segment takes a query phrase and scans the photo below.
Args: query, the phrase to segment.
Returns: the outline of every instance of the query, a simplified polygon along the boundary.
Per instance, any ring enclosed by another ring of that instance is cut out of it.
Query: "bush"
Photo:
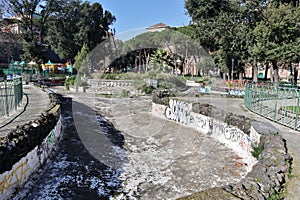
[[[145,78],[151,79],[155,78],[153,79],[157,78],[157,72],[155,70],[151,70],[145,73]]]
[[[72,77],[68,77],[65,82],[64,84],[66,89],[69,90],[70,86],[74,86],[75,84],[76,76],[70,76]]]
[[[76,80],[75,78],[75,82],[74,85],[79,86],[88,86],[88,83],[84,80],[82,80],[79,76]]]
[[[142,87],[142,92],[144,92],[146,94],[151,94],[153,91],[154,90],[156,89],[152,86],[150,86],[146,84],[145,83]]]
[[[166,81],[159,81],[158,88],[161,89],[169,89],[176,88],[176,85],[170,82]]]
[[[252,152],[253,158],[254,156],[257,160],[258,159],[260,154],[261,154],[264,149],[264,145],[260,143],[260,144],[257,145],[259,146],[253,146],[253,150]]]

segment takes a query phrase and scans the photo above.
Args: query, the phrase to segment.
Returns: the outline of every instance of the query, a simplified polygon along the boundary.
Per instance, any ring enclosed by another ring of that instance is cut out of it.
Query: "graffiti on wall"
[[[164,115],[165,114],[166,106],[158,104],[154,104],[154,102],[152,106],[154,110],[154,113],[156,113],[160,115]]]
[[[202,115],[194,113],[191,113],[191,123],[194,123],[196,125],[196,129],[199,131],[208,135],[212,135],[213,133],[213,118],[211,118],[207,116]]]
[[[57,130],[53,129],[48,136],[47,136],[42,144],[38,146],[37,153],[37,155],[41,163],[42,163],[49,153],[51,151],[52,151],[54,144],[55,146],[56,140],[57,140],[55,135],[56,131]]]
[[[166,118],[178,122],[186,124],[189,124],[190,122],[190,114],[192,109],[192,105],[193,104],[184,102],[171,99],[170,99],[169,103],[169,107],[166,108],[165,113]]]
[[[203,133],[211,136],[217,138],[223,138],[239,146],[245,151],[249,153],[252,151],[252,141],[249,136],[242,131],[238,128],[234,126],[229,125],[223,122],[210,117],[199,114],[193,113],[191,113],[191,122],[194,123],[197,130]]]
[[[28,160],[26,159],[25,161],[21,163],[7,175],[4,175],[0,181],[0,190],[2,195],[6,189],[7,190],[8,190],[18,184],[21,185],[23,182],[23,178],[24,178],[26,174],[30,169],[27,164]]]
[[[23,184],[36,169],[42,164],[54,147],[58,139],[61,132],[61,118],[60,118],[55,128],[48,135],[44,140],[41,145],[36,147],[18,162],[15,164],[11,170],[0,174],[0,199],[8,197],[11,194],[16,191],[16,188]]]
[[[53,149],[58,140],[61,130],[61,117],[58,121],[56,126],[55,127],[48,135],[44,140],[41,145],[38,146],[37,151],[37,156],[39,159],[40,163],[43,163],[46,158],[47,158],[49,154]]]
[[[230,95],[239,96],[244,96],[245,95],[245,91],[243,90],[230,90],[229,93]]]
[[[226,139],[240,146],[245,152],[250,153],[251,153],[252,149],[252,142],[249,136],[242,131],[238,128],[234,126],[228,125],[223,122],[223,124],[219,123],[216,123],[213,125],[218,124],[214,130],[216,130],[212,132],[219,134],[217,135],[222,136]]]

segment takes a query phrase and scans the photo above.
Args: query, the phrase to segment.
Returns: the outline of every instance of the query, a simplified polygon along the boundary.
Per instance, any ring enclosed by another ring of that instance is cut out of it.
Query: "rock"
[[[216,199],[233,200],[239,200],[241,199],[232,194],[228,192],[224,189],[220,188],[212,188],[207,190],[206,190],[202,192],[197,193],[192,195],[180,198],[177,200],[199,200]]]

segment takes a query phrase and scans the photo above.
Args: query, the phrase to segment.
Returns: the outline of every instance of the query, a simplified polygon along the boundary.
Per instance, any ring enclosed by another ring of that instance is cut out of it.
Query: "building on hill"
[[[159,32],[164,30],[168,27],[170,27],[163,23],[157,23],[159,24],[155,24],[151,26],[150,26],[147,28],[145,29],[149,32],[154,32],[158,31]]]
[[[1,21],[2,26],[0,28],[0,32],[9,32],[14,34],[18,34],[22,33],[22,28],[21,23],[22,17],[18,16],[11,16],[13,17],[6,18],[2,20]],[[33,14],[32,17],[34,19],[41,19],[41,16],[37,14]],[[33,30],[37,35],[39,32],[38,28],[37,26],[33,26]],[[29,18],[28,16],[27,20]]]

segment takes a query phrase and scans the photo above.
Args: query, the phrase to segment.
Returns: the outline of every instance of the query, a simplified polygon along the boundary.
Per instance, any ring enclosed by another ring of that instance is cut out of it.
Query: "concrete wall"
[[[169,106],[152,103],[152,114],[159,117],[168,119],[192,128],[201,133],[209,136],[224,144],[227,147],[231,149],[243,158],[243,162],[247,167],[248,172],[251,171],[253,165],[256,164],[256,159],[252,155],[252,143],[253,139],[247,134],[242,131],[236,126],[230,125],[223,121],[218,120],[212,117],[207,116],[198,113],[192,112],[193,104],[189,103],[171,99],[169,101]]]
[[[156,103],[152,102],[152,114],[156,116],[172,120],[185,126],[189,126],[202,133],[212,137],[230,148],[243,158],[244,162],[248,164],[248,174],[237,183],[233,184],[230,183],[225,186],[217,188],[211,188],[189,196],[180,199],[222,199],[226,200],[239,199],[282,199],[282,194],[284,190],[288,174],[291,170],[292,158],[288,152],[286,141],[282,136],[278,134],[278,130],[270,124],[257,121],[252,121],[242,116],[236,116],[232,114],[226,116],[224,121],[217,119],[216,115],[212,116],[211,106],[204,106],[206,109],[200,109],[200,114],[192,111],[195,110],[191,104],[186,102],[178,101],[168,97],[169,101],[169,105],[157,104],[158,100],[154,98]],[[262,146],[262,151],[257,160],[252,156],[252,145],[257,146]],[[166,102],[162,100],[160,102]]]
[[[92,79],[88,79],[87,81],[89,85],[91,85],[93,87],[132,87],[134,82],[133,80],[104,80]]]
[[[36,120],[27,124],[22,125],[11,131],[6,138],[2,138],[0,142],[0,194],[0,199],[9,199],[14,192],[27,181],[34,172],[36,172],[47,159],[58,143],[61,133],[61,126],[60,105],[57,97],[53,94],[49,94],[52,106],[47,113],[44,113]]]

